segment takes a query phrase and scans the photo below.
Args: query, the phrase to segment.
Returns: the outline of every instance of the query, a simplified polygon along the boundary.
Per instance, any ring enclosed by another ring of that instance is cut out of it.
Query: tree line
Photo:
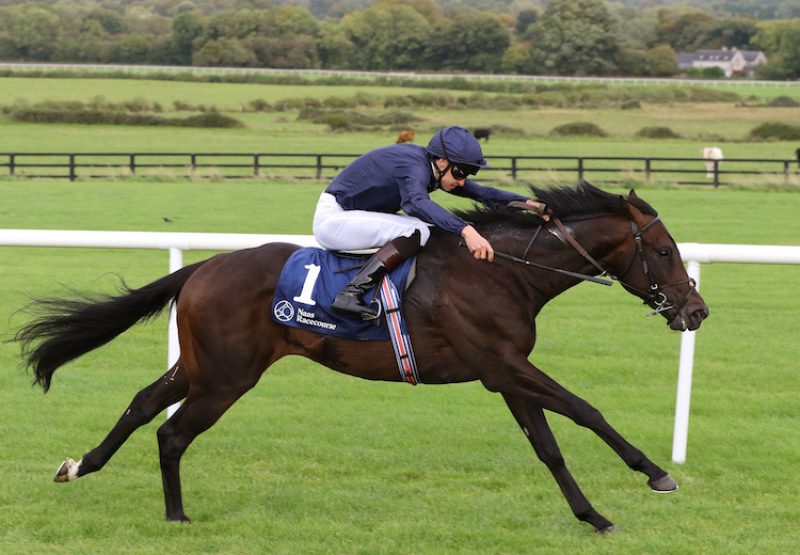
[[[265,0],[247,0],[217,11],[188,0],[154,4],[81,2],[77,0],[65,0],[52,4],[23,4],[0,7],[0,60],[17,61],[154,64],[212,66],[378,70],[404,70],[571,75],[671,76],[678,73],[676,52],[707,48],[731,47],[764,50],[771,62],[758,68],[760,78],[793,79],[800,77],[800,19],[760,20],[747,16],[719,16],[695,8],[654,6],[649,8],[600,0],[551,0],[539,8],[526,8],[515,14],[476,9],[461,5],[445,7],[433,0],[379,0],[335,17],[319,17],[307,6],[279,4]]]

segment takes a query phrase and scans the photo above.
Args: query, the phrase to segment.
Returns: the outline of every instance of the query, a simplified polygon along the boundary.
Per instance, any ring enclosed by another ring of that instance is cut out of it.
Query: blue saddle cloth
[[[289,257],[281,272],[273,301],[271,313],[274,321],[283,325],[346,338],[364,340],[389,340],[389,332],[385,319],[381,316],[379,327],[354,315],[349,315],[332,309],[331,304],[334,298],[358,272],[367,259],[341,256],[319,248],[308,247],[296,251]],[[413,258],[406,261],[389,275],[402,296],[412,263]],[[364,296],[365,302],[370,302],[378,291],[378,286]]]

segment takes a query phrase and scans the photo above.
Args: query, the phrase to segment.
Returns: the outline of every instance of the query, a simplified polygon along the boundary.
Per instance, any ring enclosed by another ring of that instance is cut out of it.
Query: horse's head
[[[654,310],[653,314],[660,314],[665,317],[671,329],[680,331],[697,329],[709,313],[708,307],[696,289],[694,280],[688,276],[676,244],[660,219],[649,206],[632,191],[625,199],[630,219],[630,240],[625,241],[611,270],[626,290],[639,297]]]
[[[608,193],[582,180],[577,187],[531,188],[532,196],[547,206],[546,221],[538,211],[523,203],[512,203],[508,208],[499,206],[456,212],[462,218],[480,225],[494,224],[495,228],[481,227],[481,231],[501,249],[522,253],[521,258],[496,249],[494,255],[550,272],[554,275],[569,276],[570,280],[549,280],[552,288],[546,296],[550,298],[581,280],[592,280],[597,273],[607,274],[618,280],[626,290],[639,297],[654,310],[652,314],[661,314],[673,330],[695,330],[708,315],[708,308],[685,270],[677,246],[653,208],[631,191],[627,197]],[[546,287],[544,274],[536,273],[536,291],[541,293]],[[543,237],[538,243],[539,231],[545,227],[555,239]],[[569,253],[573,264],[583,264],[570,267],[564,252]],[[572,250],[564,250],[562,245],[570,245]],[[581,273],[588,270],[592,275]]]

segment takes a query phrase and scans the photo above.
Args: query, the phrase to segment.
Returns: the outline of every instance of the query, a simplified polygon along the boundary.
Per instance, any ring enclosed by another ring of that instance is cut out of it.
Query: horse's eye
[[[662,248],[664,249],[660,249],[656,252],[658,252],[659,256],[666,257],[671,257],[672,253],[672,249],[668,248]]]

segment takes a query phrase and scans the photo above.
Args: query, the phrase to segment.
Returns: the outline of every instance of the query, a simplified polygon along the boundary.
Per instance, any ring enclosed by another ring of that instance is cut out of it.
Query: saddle
[[[280,324],[319,333],[360,340],[390,340],[387,322],[382,317],[378,326],[332,309],[331,304],[335,296],[355,275],[374,251],[335,252],[312,247],[298,249],[288,259],[281,272],[272,305],[272,320]],[[398,291],[398,302],[402,304],[402,294],[413,280],[413,269],[415,265],[415,257],[411,257],[388,275],[390,281]],[[367,294],[365,301],[369,302],[380,297],[378,286],[372,292]]]

